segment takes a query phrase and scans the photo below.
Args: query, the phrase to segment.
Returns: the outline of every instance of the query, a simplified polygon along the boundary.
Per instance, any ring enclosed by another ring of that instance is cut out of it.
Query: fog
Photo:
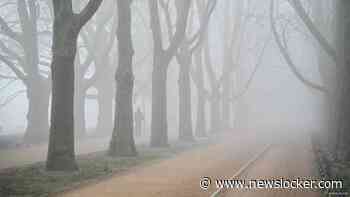
[[[241,99],[248,105],[251,122],[265,122],[271,124],[277,124],[282,123],[294,125],[298,124],[305,125],[315,125],[319,120],[320,94],[314,92],[306,87],[295,78],[279,53],[271,37],[268,20],[257,22],[251,19],[246,28],[246,34],[241,47],[240,64],[237,74],[242,76],[237,83],[244,84],[252,71],[257,58],[255,46],[269,39],[268,47],[264,53],[256,75],[248,91]],[[133,41],[135,45],[135,62],[134,68],[136,85],[135,90],[142,86],[149,86],[143,89],[150,90],[152,55],[150,51],[152,47],[151,42],[146,40],[151,39],[150,30],[144,29],[149,27],[145,1],[136,1],[133,6],[136,12],[134,19],[135,29]],[[16,133],[24,133],[27,123],[26,117],[28,102],[25,93],[18,94],[10,103],[6,100],[15,92],[25,89],[22,83],[17,80],[8,87],[1,90],[1,99],[7,104],[1,107],[1,124],[5,134]],[[320,81],[320,75],[317,69],[317,58],[314,45],[310,47],[310,43],[305,43],[305,35],[295,35],[290,42],[293,46],[289,46],[293,56],[301,72],[308,78],[315,81]],[[215,71],[220,75],[223,62],[223,39],[215,39],[223,35],[224,27],[224,13],[225,1],[219,1],[217,7],[210,20],[209,39]],[[178,103],[177,86],[178,66],[176,61],[172,61],[168,72],[169,78],[168,83],[168,119],[171,130],[176,136],[178,111],[176,107]],[[95,101],[87,99],[85,106],[86,110],[85,118],[87,128],[91,129],[96,128],[98,112],[98,105]],[[248,14],[260,14],[268,11],[268,6],[262,2],[248,2],[252,5]],[[135,95],[142,94],[142,101],[135,101],[134,107],[139,107],[141,102],[146,102],[141,108],[150,108],[144,105],[151,105],[146,90],[141,93],[134,93]],[[301,23],[290,8],[285,9],[295,22]],[[90,65],[91,72],[84,77],[88,78],[94,71],[94,63]],[[10,70],[3,65],[2,72],[11,74]],[[8,80],[2,79],[2,87],[7,84]],[[195,93],[191,99],[195,108]],[[96,93],[96,89],[90,88],[88,92]],[[106,10],[100,9],[97,13],[106,13]],[[294,49],[309,48],[309,50],[292,50]],[[258,37],[262,37],[259,41],[253,41]],[[260,119],[261,115],[265,116],[264,121]],[[15,11],[11,16],[17,18]],[[4,8],[3,15],[8,16]],[[309,35],[308,42],[313,42]],[[307,31],[299,23],[303,31]],[[79,43],[83,48],[84,42]],[[195,112],[192,116],[195,120]]]
[[[1,169],[46,161],[45,171],[74,171],[82,167],[75,157],[103,151],[110,157],[138,157],[153,148],[169,151],[173,147],[191,152],[193,146],[207,147],[209,155],[213,143],[234,148],[237,142],[251,147],[236,153],[228,151],[222,154],[227,162],[243,161],[239,155],[252,155],[255,149],[262,150],[263,145],[276,143],[281,147],[281,155],[271,155],[271,161],[299,151],[293,146],[303,147],[310,152],[296,156],[302,165],[321,165],[317,161],[325,161],[330,170],[336,162],[345,163],[350,158],[347,114],[349,106],[347,100],[348,32],[347,11],[348,3],[343,0],[236,0],[124,0],[49,0],[0,0],[0,155],[14,154],[10,159],[0,159]],[[328,172],[329,177],[337,177],[342,170]],[[302,176],[314,176],[301,172]],[[292,146],[296,151],[288,152]],[[309,157],[316,161],[308,161]],[[32,156],[23,158],[27,154]]]

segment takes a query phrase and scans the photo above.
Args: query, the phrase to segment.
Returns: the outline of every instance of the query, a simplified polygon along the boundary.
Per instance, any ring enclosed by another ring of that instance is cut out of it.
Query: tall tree
[[[233,105],[230,99],[233,92],[233,77],[234,71],[237,71],[239,67],[241,45],[246,24],[247,24],[247,16],[244,15],[244,3],[241,1],[226,1],[225,9],[224,14],[225,18],[223,36],[223,49],[224,53],[223,57],[222,76],[221,75],[222,81],[222,106],[221,114],[222,120],[222,125],[223,129],[227,129],[231,127],[231,118],[233,115],[233,111],[231,111]],[[247,10],[249,11],[249,6]]]
[[[271,1],[270,10],[270,20],[271,28],[274,38],[279,49],[283,57],[292,71],[295,76],[304,84],[308,87],[322,92],[326,92],[326,90],[323,86],[309,80],[304,77],[297,68],[289,54],[287,46],[287,42],[284,33],[281,39],[278,33],[273,15],[274,7],[274,2],[273,0]]]
[[[97,12],[95,17],[82,30],[80,36],[82,42],[78,45],[86,53],[84,61],[80,61],[82,58],[77,55],[76,68],[77,71],[76,76],[76,94],[75,98],[76,136],[85,136],[86,132],[85,109],[85,101],[87,97],[96,99],[99,107],[98,120],[96,129],[101,135],[111,133],[113,126],[112,120],[113,112],[112,102],[114,97],[112,89],[114,88],[113,84],[113,70],[110,59],[110,52],[111,52],[115,42],[115,31],[117,23],[117,18],[114,10],[116,4],[112,1],[104,1],[101,6],[100,11]],[[88,90],[92,87],[97,88],[97,95],[87,95]],[[93,65],[94,65],[95,72],[89,77],[87,77],[88,73]]]
[[[338,125],[336,132],[337,138],[336,142],[337,146],[338,159],[349,162],[350,160],[350,121],[349,123],[350,110],[350,68],[350,15],[349,11],[350,7],[350,2],[346,0],[338,0],[336,6],[336,20],[337,18],[336,26],[337,24],[336,32],[337,38],[336,45],[337,57],[339,58],[337,61],[337,81],[336,88],[337,92],[334,100],[335,100],[337,104],[336,108],[338,112],[336,116],[337,118],[335,124]]]
[[[151,146],[156,147],[163,147],[168,145],[167,118],[167,99],[166,92],[167,72],[169,64],[185,36],[187,21],[191,4],[191,0],[178,0],[174,1],[176,8],[176,14],[177,18],[176,23],[176,30],[173,34],[173,39],[169,41],[169,47],[164,50],[161,27],[161,20],[159,12],[159,0],[148,0],[151,18],[151,27],[153,39],[153,52],[154,50],[153,59],[152,86],[152,109],[151,132]],[[168,31],[173,31],[169,26]]]
[[[193,141],[194,139],[192,128],[192,114],[191,95],[190,72],[191,67],[192,63],[192,57],[195,50],[202,44],[209,22],[210,17],[216,5],[217,0],[211,1],[211,0],[206,2],[200,1],[196,1],[197,9],[197,13],[199,20],[199,26],[196,32],[191,32],[192,25],[189,25],[188,28],[189,34],[192,34],[192,36],[185,35],[185,37],[176,54],[176,58],[178,63],[180,67],[179,72],[179,78],[178,82],[179,86],[179,139],[187,141]]]
[[[133,104],[132,100],[134,79],[132,68],[133,57],[134,53],[132,41],[131,26],[132,21],[131,6],[132,0],[117,0],[118,12],[118,23],[117,34],[119,55],[118,66],[115,78],[117,83],[116,99],[114,128],[109,149],[109,155],[114,156],[136,156],[136,151],[133,134]]]
[[[17,0],[15,5],[18,13],[18,21],[20,32],[18,32],[11,27],[13,26],[6,22],[4,18],[0,16],[0,34],[4,35],[7,39],[0,39],[0,48],[1,50],[0,59],[15,75],[26,87],[26,93],[28,100],[27,125],[24,138],[24,143],[37,143],[45,141],[48,137],[48,112],[50,89],[50,80],[47,73],[43,71],[42,67],[48,66],[40,57],[39,46],[39,36],[43,34],[43,30],[38,27],[40,12],[39,8],[45,5],[36,0],[30,1]],[[21,50],[16,50],[16,47],[10,47],[12,46],[20,46]],[[8,44],[4,42],[8,40]]]
[[[287,0],[294,9],[309,31],[318,42],[323,51],[331,58],[336,66],[336,81],[332,88],[336,91],[332,95],[332,101],[335,102],[335,108],[337,113],[333,114],[334,118],[332,120],[334,126],[332,132],[337,138],[335,141],[336,146],[334,154],[339,158],[337,159],[349,161],[350,159],[350,150],[349,146],[350,138],[350,134],[349,130],[350,126],[348,119],[350,113],[349,100],[350,95],[349,78],[350,56],[349,58],[350,34],[350,15],[348,11],[350,8],[350,2],[346,0],[340,0],[335,2],[336,18],[336,45],[334,48],[331,44],[320,31],[319,29],[305,10],[300,0]]]
[[[191,70],[191,77],[194,82],[197,92],[197,105],[196,110],[197,108],[196,117],[195,136],[198,137],[206,137],[207,135],[206,120],[206,109],[206,101],[208,97],[208,93],[206,89],[205,88],[204,82],[203,61],[202,62],[203,47],[201,46],[200,45],[194,53],[195,70]]]
[[[72,0],[53,0],[54,19],[53,30],[53,38],[52,53],[53,55],[51,67],[52,71],[52,95],[51,118],[51,124],[47,160],[46,164],[47,170],[56,171],[70,171],[78,169],[75,159],[74,134],[74,64],[77,48],[77,41],[79,33],[82,27],[87,23],[97,10],[103,0],[90,0],[82,11],[77,14],[73,12]]]

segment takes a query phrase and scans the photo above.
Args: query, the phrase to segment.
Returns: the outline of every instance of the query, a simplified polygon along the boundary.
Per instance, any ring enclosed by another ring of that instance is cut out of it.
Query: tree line
[[[137,98],[136,94],[144,89],[151,94],[151,135],[150,146],[155,147],[168,147],[167,88],[168,68],[172,61],[176,61],[179,69],[178,83],[179,109],[178,131],[180,140],[193,141],[197,137],[206,137],[209,130],[212,134],[235,126],[234,118],[239,100],[249,89],[270,40],[274,41],[279,51],[294,75],[306,86],[322,93],[325,100],[328,133],[323,139],[329,148],[339,159],[346,160],[350,158],[348,123],[348,63],[349,17],[346,11],[350,4],[347,0],[338,0],[333,3],[311,2],[312,14],[308,13],[303,2],[299,0],[286,0],[298,18],[297,27],[302,26],[318,44],[319,56],[319,66],[322,82],[321,85],[305,77],[298,69],[288,48],[288,38],[285,33],[288,26],[295,26],[277,11],[281,1],[270,0],[268,14],[261,15],[249,12],[252,3],[240,1],[235,2],[225,1],[220,9],[224,17],[222,35],[222,64],[220,73],[213,61],[209,30],[214,11],[219,8],[217,0],[150,0],[142,2],[130,0],[109,1],[105,0],[74,1],[70,0],[35,1],[10,0],[0,6],[14,8],[18,16],[14,18],[6,13],[7,18],[0,15],[1,38],[0,43],[0,61],[10,72],[1,74],[0,78],[9,82],[20,81],[26,88],[9,96],[9,100],[24,92],[28,99],[27,127],[25,132],[24,141],[28,143],[36,143],[49,140],[47,163],[47,170],[77,170],[74,147],[75,136],[84,136],[86,128],[85,115],[85,99],[96,99],[99,107],[97,131],[112,131],[108,154],[112,156],[137,156],[133,134],[133,99]],[[139,20],[138,26],[144,25],[151,32],[152,57],[151,80],[143,86],[135,87],[134,67],[136,63],[135,58],[135,47],[133,41],[136,35],[133,17],[137,14],[137,10],[132,6],[136,3],[140,3],[144,12],[148,14],[149,24]],[[270,30],[268,36],[258,40],[255,51],[256,61],[248,78],[237,88],[238,69],[242,67],[241,54],[244,49],[244,38],[247,25],[253,20],[256,24],[269,22]],[[196,123],[192,124],[192,83],[195,87],[196,101]],[[206,106],[208,102],[210,111],[210,129],[206,128]],[[93,95],[87,91],[92,87],[96,88],[98,93]],[[89,73],[93,64],[95,72],[90,77],[86,77]],[[333,9],[333,16],[328,19],[329,9]],[[328,32],[323,29],[331,26],[334,31]],[[113,65],[118,65],[114,74]],[[151,90],[147,88],[149,82]],[[49,106],[51,106],[49,119]]]

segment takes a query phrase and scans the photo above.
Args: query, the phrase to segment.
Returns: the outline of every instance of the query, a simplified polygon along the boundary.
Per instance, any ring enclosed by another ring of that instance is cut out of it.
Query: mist
[[[349,16],[347,9],[350,5],[346,0],[236,0],[49,0],[1,0],[0,5],[0,183],[0,196],[139,196],[240,196],[241,192],[254,196],[296,196],[347,195],[350,169],[348,84]],[[326,187],[317,186],[300,190],[289,190],[284,187],[278,192],[274,188],[237,190],[230,186],[219,187],[217,183],[225,179],[262,180],[276,178],[290,180],[297,177],[307,180],[326,181],[330,184],[341,183],[343,187]],[[158,179],[174,184],[159,185]],[[132,190],[131,184],[145,184]],[[83,185],[84,181],[93,181],[91,185]],[[40,180],[33,180],[36,171]],[[132,176],[142,177],[144,182]]]

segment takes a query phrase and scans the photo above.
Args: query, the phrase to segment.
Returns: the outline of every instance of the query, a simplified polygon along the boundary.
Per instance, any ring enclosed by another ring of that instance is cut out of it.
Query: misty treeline
[[[23,142],[29,144],[39,143],[49,140],[47,163],[47,170],[76,170],[74,144],[76,139],[87,136],[86,115],[86,100],[95,100],[98,106],[97,124],[95,130],[98,135],[111,137],[108,154],[112,156],[136,156],[133,128],[133,115],[136,107],[150,105],[143,109],[150,122],[150,146],[155,147],[168,147],[168,122],[173,120],[168,109],[177,109],[178,140],[190,141],[233,128],[238,129],[250,117],[245,117],[243,97],[250,87],[267,48],[272,48],[275,54],[280,57],[299,81],[311,90],[318,92],[324,101],[322,129],[325,131],[315,137],[335,159],[349,161],[350,124],[349,77],[350,17],[350,2],[346,0],[268,0],[264,1],[256,0],[113,0],[2,0],[0,4],[0,74],[2,95],[0,104],[2,108],[24,93],[28,101],[27,124]],[[313,48],[318,60],[315,64],[321,77],[320,83],[308,78],[301,72],[290,48],[291,39],[295,34],[302,35],[305,42]],[[177,77],[177,88],[178,103],[169,104],[169,74]],[[243,75],[241,71],[249,64],[250,72]],[[179,72],[174,73],[170,68],[175,66]]]

